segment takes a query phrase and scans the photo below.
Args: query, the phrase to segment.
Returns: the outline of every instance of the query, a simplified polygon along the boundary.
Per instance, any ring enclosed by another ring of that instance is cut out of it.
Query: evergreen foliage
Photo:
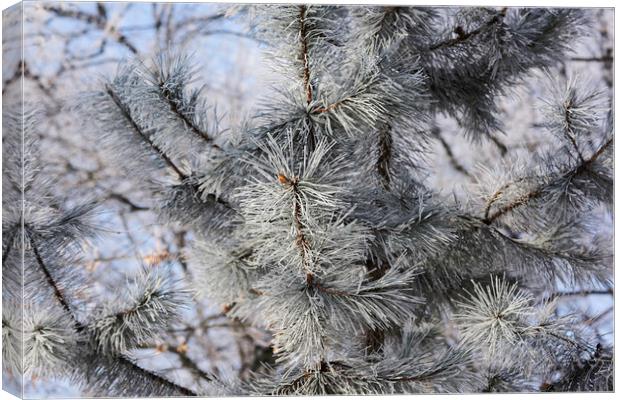
[[[17,288],[23,278],[32,320],[22,322],[17,311],[3,312],[4,359],[16,364],[15,326],[24,325],[25,371],[62,364],[87,365],[77,377],[96,395],[341,394],[567,390],[613,390],[611,348],[603,348],[585,322],[559,314],[550,295],[563,288],[613,288],[612,249],[597,231],[601,213],[613,212],[613,122],[604,94],[576,79],[550,83],[545,101],[546,129],[555,142],[552,152],[499,171],[481,170],[479,189],[466,204],[434,191],[426,182],[431,171],[426,168],[435,117],[440,114],[454,118],[471,141],[484,141],[503,127],[498,100],[538,70],[551,71],[588,27],[588,12],[576,9],[468,8],[453,10],[401,7],[257,6],[242,10],[255,17],[255,34],[267,43],[273,67],[282,78],[272,95],[240,131],[224,136],[203,90],[190,87],[195,69],[189,57],[166,52],[151,60],[128,61],[97,91],[83,95],[75,109],[94,123],[98,139],[128,176],[156,191],[162,221],[190,226],[194,234],[191,259],[197,292],[223,305],[227,315],[270,330],[275,363],[248,380],[213,380],[209,388],[184,388],[135,364],[130,352],[174,321],[192,297],[165,268],[147,267],[114,305],[99,304],[92,313],[81,309],[72,267],[82,242],[92,234],[89,205],[62,210],[37,179],[36,157],[29,152],[31,135],[26,132],[25,183],[11,181],[4,193],[17,199],[23,186],[26,200],[24,210],[5,208],[3,221],[5,285]],[[19,237],[24,237],[25,275],[19,276]],[[21,167],[8,151],[5,166]]]
[[[7,369],[15,375],[69,377],[85,389],[100,394],[127,396],[137,390],[143,395],[189,395],[196,394],[137,364],[128,351],[157,333],[157,329],[168,326],[189,299],[186,292],[164,267],[148,267],[127,290],[126,298],[116,299],[113,307],[101,304],[89,286],[88,276],[79,265],[84,245],[98,233],[92,222],[96,206],[90,202],[66,208],[71,202],[53,195],[53,181],[46,177],[39,162],[37,113],[29,103],[23,107],[5,108],[3,112],[3,295],[3,360]]]

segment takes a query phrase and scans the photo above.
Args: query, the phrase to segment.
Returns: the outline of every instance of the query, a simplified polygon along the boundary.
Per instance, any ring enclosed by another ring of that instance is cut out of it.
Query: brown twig
[[[379,150],[379,154],[377,162],[377,170],[379,175],[382,179],[382,184],[385,189],[389,191],[391,180],[390,169],[392,158],[392,150],[393,140],[391,132],[392,126],[387,123],[381,125],[378,130],[379,138],[378,146]]]
[[[332,111],[341,105],[345,100],[339,100],[329,105],[325,106],[318,107],[312,110],[313,115],[314,114],[325,113]]]
[[[312,286],[314,281],[314,274],[311,270],[310,265],[310,244],[305,234],[301,211],[301,195],[298,187],[299,179],[296,177],[290,178],[283,174],[279,174],[277,178],[282,185],[291,189],[293,193],[293,219],[295,230],[295,244],[302,258],[302,266],[306,274],[306,282],[308,286]]]
[[[492,223],[500,217],[513,210],[520,207],[528,202],[541,196],[544,192],[544,187],[541,186],[523,195],[511,203],[501,208],[489,216],[490,207],[492,203],[488,204],[483,222],[488,225]],[[613,138],[611,138],[594,153],[589,159],[585,160],[576,168],[569,172],[569,174],[575,175],[583,171],[590,165],[596,161],[613,142]],[[515,183],[507,184],[508,186]],[[497,196],[493,195],[492,199]]]
[[[304,89],[306,94],[306,98],[307,104],[311,103],[313,99],[313,93],[310,81],[309,54],[308,47],[307,34],[306,21],[307,5],[301,5],[300,8],[299,18],[300,30],[300,42],[301,46],[300,59],[303,64],[303,69],[302,74]]]

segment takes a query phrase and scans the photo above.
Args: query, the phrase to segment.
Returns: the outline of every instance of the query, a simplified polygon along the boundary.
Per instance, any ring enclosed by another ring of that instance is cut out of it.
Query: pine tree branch
[[[349,366],[339,361],[329,361],[329,362],[322,360],[319,365],[319,368],[314,370],[308,370],[303,373],[298,377],[287,383],[279,387],[279,393],[284,388],[295,388],[301,385],[308,380],[318,372],[321,373],[326,373],[330,372],[334,367],[338,367],[342,369],[350,369]],[[273,393],[274,395],[278,395],[278,393]]]
[[[564,104],[565,113],[564,111],[564,120],[565,126],[563,130],[564,135],[568,140],[571,144],[575,150],[579,158],[582,163],[585,161],[577,144],[575,137],[571,134],[572,128],[572,122],[570,111],[572,104],[570,103]]]
[[[309,54],[306,22],[307,10],[307,6],[304,5],[299,6],[300,42],[301,48],[299,57],[303,64],[302,79],[303,77],[303,84],[306,95],[306,100],[308,105],[313,101],[313,93],[310,78]]]
[[[585,362],[575,361],[568,365],[569,369],[564,375],[561,380],[551,383],[546,382],[541,385],[540,390],[544,392],[564,392],[569,391],[573,392],[580,391],[613,391],[613,355],[607,354],[599,342],[595,348],[590,349],[591,354],[590,359]]]
[[[438,375],[442,372],[440,371],[433,371],[431,372],[414,376],[395,378],[384,378],[385,380],[393,382],[423,382],[431,380],[434,376]]]
[[[174,388],[175,390],[183,396],[192,397],[196,397],[200,395],[197,392],[173,382],[164,377],[163,377],[156,373],[140,366],[132,359],[125,355],[118,356],[118,360],[132,369],[138,373],[149,377],[162,386],[166,386]]]
[[[593,155],[586,163],[588,165],[596,161],[605,151],[612,143],[613,141],[613,137],[612,137],[602,146],[596,151]]]
[[[208,201],[212,201],[223,206],[227,209],[240,216],[241,215],[239,211],[232,206],[229,202],[221,198],[221,196],[217,196],[213,193],[209,193],[205,196]]]
[[[278,177],[279,182],[283,185],[292,189],[293,193],[293,218],[296,238],[295,239],[295,244],[302,259],[302,266],[306,274],[306,283],[309,287],[313,285],[314,279],[314,274],[311,270],[310,263],[310,244],[305,235],[301,212],[301,194],[298,187],[299,180],[297,177],[289,178],[282,174],[281,173]]]
[[[538,198],[544,194],[545,186],[540,186],[520,197],[509,204],[501,208],[489,216],[490,206],[498,199],[501,194],[502,189],[498,190],[491,198],[487,206],[485,213],[484,223],[489,225],[502,216],[526,204],[530,201]],[[595,162],[613,142],[613,138],[611,138],[594,153],[589,159],[585,160],[576,167],[566,173],[574,176],[588,168],[591,164]],[[504,186],[503,189],[515,183],[511,183]],[[520,180],[526,179],[525,177]]]
[[[389,190],[391,180],[390,173],[390,166],[392,158],[392,150],[393,140],[391,130],[392,129],[391,125],[386,123],[381,125],[378,130],[379,136],[379,141],[378,145],[379,149],[379,156],[377,162],[377,170],[382,180],[382,184],[385,189]]]
[[[324,287],[323,285],[315,281],[314,286],[314,287],[321,292],[334,296],[343,297],[355,296],[355,293],[347,292]]]
[[[170,94],[164,86],[164,83],[160,83],[158,86],[160,90],[161,95],[165,100],[169,106],[172,112],[188,127],[191,132],[201,139],[209,143],[214,149],[221,150],[221,147],[215,143],[213,138],[209,136],[206,132],[202,131],[186,114],[179,109],[177,102],[170,98]]]
[[[88,328],[78,320],[71,306],[50,272],[49,269],[42,258],[34,239],[31,235],[28,235],[29,241],[37,262],[45,276],[48,284],[53,289],[56,300],[72,319],[77,332],[83,332]],[[118,355],[117,359],[132,369],[155,380],[163,385],[172,387],[180,393],[186,396],[198,396],[196,392],[177,384],[161,376],[154,372],[143,368],[138,365],[126,355]]]
[[[542,195],[543,193],[542,187],[527,193],[518,199],[511,203],[503,207],[498,210],[493,214],[486,218],[484,220],[487,225],[493,223],[497,219],[507,213],[526,204],[530,201],[536,199]],[[500,197],[493,197],[493,201],[497,200]]]
[[[133,118],[129,109],[122,101],[118,95],[109,84],[105,85],[106,93],[112,100],[125,120],[130,124],[135,134],[136,134],[156,152],[165,162],[169,167],[173,169],[180,179],[184,180],[188,178],[173,162],[149,137],[137,123]]]
[[[78,321],[72,308],[63,293],[58,286],[42,258],[32,235],[28,233],[29,242],[35,256],[37,263],[44,274],[50,288],[54,291],[54,295],[56,299],[62,307],[72,318],[79,332],[84,329],[83,325]],[[25,226],[26,231],[27,233],[29,227]]]
[[[591,346],[580,343],[573,339],[561,334],[550,331],[546,331],[542,328],[538,329],[536,326],[534,329],[539,331],[546,335],[548,335],[563,342],[580,349],[587,350],[591,349]]]
[[[500,199],[505,190],[521,182],[532,177],[523,177],[511,182],[507,183],[494,192],[490,197],[486,205],[484,213],[484,219],[487,220],[489,216],[492,206],[496,201]],[[541,178],[543,177],[538,177]]]
[[[311,104],[313,100],[313,91],[311,81],[311,76],[309,56],[308,34],[306,25],[307,11],[307,5],[299,5],[300,14],[299,12],[300,45],[301,47],[299,57],[303,65],[302,75],[303,83],[303,88],[305,92],[307,105]],[[314,127],[314,125],[311,120],[309,124],[310,127],[307,140],[309,148],[312,150],[315,148],[316,142]]]
[[[508,9],[505,7],[496,15],[491,18],[477,29],[465,33],[460,25],[453,30],[457,35],[457,37],[452,39],[447,40],[433,45],[428,48],[429,51],[435,51],[435,50],[447,48],[455,46],[465,42],[470,39],[478,35],[488,28],[492,27],[492,26],[501,22],[505,16]]]
[[[390,32],[394,22],[388,21],[389,17],[398,12],[399,10],[404,9],[406,10],[406,7],[392,6],[383,6],[382,11],[381,20],[377,23],[378,28],[375,33],[373,37],[381,37],[384,32]]]

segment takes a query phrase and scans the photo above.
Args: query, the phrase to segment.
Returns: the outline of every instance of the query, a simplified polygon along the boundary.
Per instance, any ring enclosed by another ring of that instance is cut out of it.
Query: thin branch
[[[490,216],[485,218],[485,223],[490,224],[500,217],[509,212],[527,203],[531,200],[535,199],[541,196],[543,193],[542,187],[529,192],[522,196],[520,198],[500,209]]]
[[[489,212],[491,204],[497,199],[499,195],[492,196],[491,200],[487,207],[485,214],[484,223],[488,225],[494,222],[495,220],[509,212],[526,204],[530,201],[539,197],[544,194],[544,186],[541,186],[523,195],[511,203],[501,208],[489,216]],[[575,175],[585,170],[590,165],[596,161],[613,142],[613,138],[611,138],[603,145],[588,159],[584,161],[578,166],[567,173],[571,175]]]
[[[55,101],[52,91],[54,89],[54,85],[46,86],[43,82],[43,78],[37,74],[33,73],[30,69],[25,61],[21,59],[14,74],[6,80],[4,82],[2,92],[4,94],[9,85],[21,79],[29,79],[35,82],[37,86],[46,96]]]
[[[130,124],[135,133],[141,137],[166,163],[170,167],[171,167],[182,181],[188,178],[172,161],[148,136],[134,120],[129,109],[114,91],[111,85],[105,85],[106,92],[115,104],[123,116]]]
[[[144,375],[148,376],[159,384],[165,386],[170,386],[175,388],[181,395],[191,397],[197,397],[198,393],[190,389],[173,382],[164,377],[163,377],[156,373],[140,366],[132,359],[125,355],[119,355],[118,360],[125,364],[130,368]]]
[[[602,56],[598,57],[576,57],[570,58],[570,61],[587,62],[613,62],[614,58],[613,56]]]
[[[340,106],[343,103],[349,99],[350,98],[346,98],[337,101],[333,103],[326,106],[317,107],[311,111],[314,114],[326,113],[334,110]]]
[[[77,10],[73,10],[51,5],[44,4],[43,7],[46,11],[50,12],[60,17],[70,18],[79,20],[95,26],[104,31],[106,30],[108,21],[106,13],[100,13],[96,15]],[[137,48],[131,43],[125,35],[119,32],[116,28],[112,27],[113,28],[109,31],[114,34],[115,41],[124,46],[133,54],[138,54]]]
[[[304,89],[306,94],[306,100],[308,105],[312,102],[313,98],[313,94],[311,85],[310,80],[310,74],[308,49],[306,21],[307,5],[301,5],[300,8],[299,20],[300,26],[300,39],[301,49],[300,58],[303,64],[303,71],[302,73]]]
[[[432,132],[437,138],[441,144],[444,149],[449,160],[454,169],[470,178],[473,178],[469,171],[461,164],[458,161],[454,155],[450,146],[445,140],[442,136],[438,127],[433,127]]]
[[[579,158],[582,163],[585,161],[577,144],[575,137],[571,134],[572,128],[571,118],[570,114],[572,103],[568,102],[567,104],[564,104],[565,111],[564,114],[564,122],[566,127],[563,131],[564,135],[569,141],[572,145],[576,152]]]
[[[214,202],[223,206],[227,209],[233,212],[239,216],[241,216],[241,213],[231,205],[228,201],[224,200],[221,196],[218,196],[212,193],[207,193],[209,194],[204,195],[207,201],[211,201]],[[198,190],[195,185],[191,185],[195,189],[193,190]]]
[[[225,13],[219,13],[211,15],[205,16],[191,17],[184,19],[180,21],[175,24],[175,30],[179,30],[188,26],[192,24],[196,24],[197,23],[202,26],[207,23],[225,18]]]
[[[386,123],[381,125],[378,131],[379,137],[378,148],[379,146],[379,154],[376,166],[380,177],[382,178],[382,184],[385,189],[389,191],[391,180],[390,173],[390,169],[392,158],[392,150],[393,140],[391,132],[392,126]]]
[[[279,182],[286,187],[289,187],[293,192],[293,217],[296,237],[295,240],[295,244],[297,247],[302,258],[302,266],[306,274],[306,280],[307,286],[312,286],[314,281],[314,275],[310,268],[310,244],[307,239],[304,230],[304,226],[302,221],[301,208],[301,195],[298,188],[298,178],[294,178],[290,179],[281,173],[278,177]]]
[[[613,141],[613,137],[612,136],[605,144],[599,148],[587,162],[587,164],[590,164],[596,161],[607,148],[611,145]]]
[[[100,24],[102,20],[100,15],[96,15],[88,13],[78,10],[73,10],[59,7],[51,5],[44,4],[43,7],[46,11],[50,12],[60,17],[77,19],[90,24],[96,25]]]
[[[184,367],[190,370],[196,375],[207,381],[214,381],[215,377],[211,374],[205,371],[201,368],[199,366],[196,362],[189,357],[185,351],[181,351],[176,348],[169,348],[168,351],[177,355],[181,362]]]
[[[491,134],[487,135],[491,141],[497,146],[502,156],[502,157],[506,155],[508,151],[508,149],[506,145],[495,136]]]
[[[131,211],[145,211],[150,209],[149,207],[141,206],[136,204],[124,195],[123,195],[119,193],[111,193],[108,197],[108,199],[111,199],[116,200],[120,202],[129,206]]]
[[[507,8],[503,8],[499,13],[491,18],[485,23],[478,28],[472,31],[468,32],[464,32],[463,29],[459,26],[454,29],[454,31],[458,37],[444,41],[431,46],[427,49],[430,51],[451,47],[465,42],[469,39],[478,35],[488,28],[492,26],[501,22],[507,11]]]
[[[178,247],[178,254],[179,252],[178,260],[184,272],[189,275],[188,265],[186,260],[185,253],[186,241],[185,239],[186,231],[180,231],[176,232],[174,237]]]
[[[170,98],[168,90],[164,87],[164,83],[160,81],[159,87],[162,96],[168,104],[171,110],[186,125],[193,134],[209,143],[212,147],[216,149],[221,150],[220,146],[213,142],[213,138],[209,136],[206,132],[202,131],[187,115],[178,108],[178,104]]]
[[[598,314],[598,315],[591,318],[583,322],[587,325],[593,325],[602,319],[614,310],[614,306],[612,305],[605,310]]]
[[[612,288],[604,290],[585,290],[577,291],[563,292],[559,292],[553,293],[549,298],[552,299],[559,297],[585,296],[598,295],[612,295],[613,297],[614,292]]]
[[[145,344],[139,347],[142,349],[146,349],[153,350],[159,353],[169,352],[177,355],[183,367],[190,370],[193,375],[201,378],[207,381],[212,381],[216,378],[211,374],[205,371],[193,360],[187,355],[187,340],[177,347],[164,344],[157,345],[149,344]]]
[[[500,199],[505,190],[512,186],[522,182],[528,179],[535,179],[533,178],[543,179],[544,176],[537,175],[535,176],[530,176],[522,177],[514,181],[507,183],[502,186],[492,195],[490,197],[485,208],[484,217],[485,220],[489,218],[490,211],[492,206],[496,201]]]
[[[29,242],[34,254],[37,263],[41,269],[44,274],[48,284],[54,291],[54,295],[57,300],[65,311],[70,315],[79,331],[86,329],[77,319],[72,308],[64,295],[58,286],[56,282],[43,260],[40,254],[33,237],[29,233],[28,236]],[[28,228],[26,226],[26,231]]]

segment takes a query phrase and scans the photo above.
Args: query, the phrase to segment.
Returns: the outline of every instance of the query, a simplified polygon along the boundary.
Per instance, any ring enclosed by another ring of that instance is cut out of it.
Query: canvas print
[[[24,398],[413,394],[505,392],[609,392],[614,390],[613,158],[614,12],[612,8],[507,7],[395,5],[356,5],[25,1],[3,10],[2,117],[2,389]]]

